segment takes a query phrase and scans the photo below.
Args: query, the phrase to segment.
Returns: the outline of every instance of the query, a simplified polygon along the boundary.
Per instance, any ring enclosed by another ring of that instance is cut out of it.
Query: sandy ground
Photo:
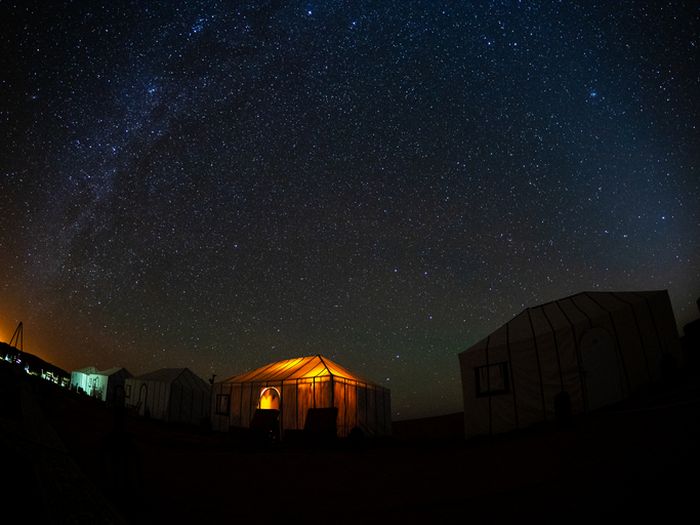
[[[466,441],[459,435],[461,414],[395,424],[393,438],[357,443],[342,441],[321,448],[298,445],[257,446],[228,435],[125,416],[122,432],[115,432],[115,414],[98,402],[5,373],[0,384],[0,444],[5,454],[4,481],[14,487],[16,504],[28,507],[40,523],[139,523],[275,522],[292,520],[307,523],[506,523],[536,520],[552,523],[587,523],[613,519],[671,521],[695,510],[700,485],[696,480],[700,458],[700,383],[696,375],[687,374],[673,385],[595,414],[577,417],[568,428],[549,424],[502,436]]]

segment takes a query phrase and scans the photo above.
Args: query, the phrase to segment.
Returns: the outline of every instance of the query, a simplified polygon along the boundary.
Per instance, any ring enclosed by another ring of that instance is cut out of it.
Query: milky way
[[[694,301],[700,294],[700,238],[698,8],[693,2],[536,3],[526,2],[402,2],[99,2],[3,3],[0,120],[0,336],[8,339],[18,320],[24,320],[27,348],[65,368],[125,366],[135,374],[166,366],[188,366],[204,378],[228,376],[277,359],[320,353],[391,389],[396,418],[461,410],[457,354],[526,307],[584,290],[669,289],[679,326],[698,316]]]

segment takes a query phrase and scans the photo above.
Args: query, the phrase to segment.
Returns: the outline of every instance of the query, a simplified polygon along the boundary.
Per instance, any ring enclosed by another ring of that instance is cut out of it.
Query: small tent
[[[116,401],[124,399],[126,379],[133,376],[124,368],[116,367],[101,371],[94,367],[86,367],[71,372],[71,387],[81,389],[90,396],[97,398],[111,405]]]
[[[210,397],[210,385],[187,368],[165,368],[126,380],[126,387],[127,405],[136,409],[140,415],[171,422],[199,424],[209,415]]]
[[[212,416],[213,427],[217,430],[226,431],[233,427],[249,428],[256,414],[263,410],[278,410],[281,430],[304,430],[310,409],[317,409],[337,409],[336,422],[337,435],[343,437],[356,427],[369,436],[388,435],[391,431],[390,391],[386,388],[363,379],[325,357],[318,355],[284,360],[272,363],[241,375],[231,377],[214,385]]]
[[[463,390],[465,435],[469,437],[476,435],[499,433],[555,418],[557,408],[566,407],[566,413],[576,414],[593,410],[623,399],[646,385],[659,381],[667,365],[680,360],[680,349],[676,324],[667,290],[640,292],[585,292],[527,309],[482,340],[459,354]]]

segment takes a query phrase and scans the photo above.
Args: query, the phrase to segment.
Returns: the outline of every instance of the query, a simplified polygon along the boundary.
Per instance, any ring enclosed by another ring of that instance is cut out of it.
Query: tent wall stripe
[[[576,302],[574,295],[569,299],[574,306],[587,320],[589,329],[593,328],[593,323],[591,318],[587,314]],[[579,350],[579,354],[581,361],[581,373],[584,380],[585,392],[585,398],[584,396],[585,404],[585,410],[588,411],[589,409],[588,394],[588,386],[585,381],[586,381],[583,365],[583,360]],[[578,338],[576,338],[577,343],[580,350],[580,342]]]
[[[510,377],[512,393],[513,400],[514,414],[515,424],[516,428],[519,428],[519,420],[517,404],[516,393],[513,368],[511,358],[510,334],[509,325],[511,323],[506,323],[506,344],[508,359],[508,365],[510,369]]]
[[[489,435],[492,435],[492,404],[490,382],[489,357],[489,353],[490,335],[487,339],[485,348],[486,366],[486,371],[488,399],[488,405]]]
[[[535,352],[536,360],[538,371],[539,382],[541,398],[543,414],[543,420],[546,421],[547,419],[545,398],[540,359],[536,335],[535,336],[534,326],[532,322],[530,309],[527,309],[528,318],[532,334]]]
[[[627,369],[621,347],[617,327],[612,312],[602,306],[599,302],[594,299],[587,293],[584,294],[590,299],[601,309],[606,312],[611,322],[615,339],[617,349],[617,353],[627,388],[627,395],[632,391]]]
[[[569,325],[572,333],[572,337],[574,341],[578,372],[579,379],[582,391],[584,406],[584,412],[588,412],[587,392],[580,351],[580,347],[574,324],[561,306],[559,302],[555,302],[557,306]]]
[[[642,335],[637,314],[636,314],[633,303],[628,302],[614,293],[611,293],[612,296],[619,301],[625,304],[629,307],[633,317],[636,329],[640,344],[641,351],[644,359],[645,367],[649,381],[652,381],[652,375],[644,343],[643,335]]]
[[[656,321],[656,318],[650,304],[648,297],[644,294],[638,294],[641,295],[646,305],[650,315],[657,340],[659,350],[663,352],[665,350],[662,342]]]
[[[554,338],[555,350],[557,361],[559,375],[560,381],[560,387],[561,391],[564,391],[564,382],[562,369],[561,364],[559,348],[559,344],[556,332],[544,308],[542,308],[542,312],[549,326]]]
[[[592,319],[588,315],[577,303],[576,305],[575,297],[570,297],[571,302],[575,307],[587,320],[588,321],[589,329],[593,327]]]

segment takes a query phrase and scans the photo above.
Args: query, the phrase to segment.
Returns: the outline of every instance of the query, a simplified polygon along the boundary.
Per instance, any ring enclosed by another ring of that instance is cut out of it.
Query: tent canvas
[[[127,405],[137,410],[140,415],[171,422],[199,424],[209,415],[210,395],[210,386],[203,380],[187,368],[165,368],[126,380],[126,387]]]
[[[353,428],[358,427],[367,435],[387,435],[391,433],[391,414],[389,389],[366,380],[321,355],[290,359],[275,362],[246,373],[231,377],[214,385],[214,394],[212,398],[212,422],[215,430],[226,431],[233,427],[249,428],[258,409],[278,409],[282,430],[304,430],[309,409],[337,408],[337,431],[339,436],[346,436]]]
[[[659,381],[666,362],[680,360],[680,349],[676,324],[667,290],[635,292],[585,292],[527,309],[477,343],[459,354],[463,392],[465,428],[465,436],[499,433],[555,418],[555,399],[563,392],[567,392],[572,414],[591,411],[623,399],[647,385]]]
[[[132,376],[126,368],[116,367],[101,371],[96,368],[91,366],[76,370],[71,372],[71,387],[81,389],[90,396],[111,404],[120,399],[123,400],[125,391],[125,380]]]

